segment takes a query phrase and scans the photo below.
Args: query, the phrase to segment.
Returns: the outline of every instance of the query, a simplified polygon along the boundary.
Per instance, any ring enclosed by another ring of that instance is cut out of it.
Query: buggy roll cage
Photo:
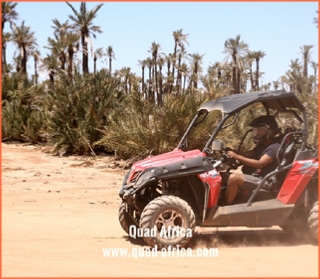
[[[298,121],[303,124],[301,131],[304,138],[302,143],[301,150],[305,149],[308,136],[307,119],[305,108],[297,97],[293,92],[288,92],[281,90],[277,91],[262,91],[236,94],[209,101],[200,106],[197,113],[190,124],[177,147],[179,149],[183,149],[187,138],[193,127],[194,127],[203,122],[206,118],[209,112],[216,110],[220,110],[222,114],[222,118],[216,127],[213,133],[208,141],[202,151],[204,154],[206,150],[208,150],[219,131],[226,128],[234,123],[238,117],[241,110],[255,103],[260,103],[264,106],[267,115],[270,115],[270,109],[275,110],[274,116],[276,117],[279,113],[292,113]],[[230,124],[223,126],[227,119],[234,114],[236,115]],[[302,114],[302,119],[299,115],[293,108],[298,109]],[[198,118],[202,116],[204,118],[197,122]],[[246,136],[250,130],[244,135]],[[240,144],[243,142],[243,138]]]

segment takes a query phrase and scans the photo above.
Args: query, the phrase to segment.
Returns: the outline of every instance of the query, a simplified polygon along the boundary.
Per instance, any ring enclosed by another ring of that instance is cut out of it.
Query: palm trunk
[[[162,103],[163,96],[162,89],[163,91],[162,86],[162,67],[163,66],[159,65],[159,100],[161,100],[161,105]]]
[[[183,89],[182,93],[184,94],[185,90],[186,80],[186,75],[184,75]]]
[[[304,54],[304,66],[303,75],[304,77],[308,77],[308,67],[307,58],[308,54]]]
[[[173,56],[174,62],[173,60],[172,67],[172,77],[173,79],[172,84],[174,81],[174,76],[176,60],[177,46],[177,42],[175,42],[175,44]]]
[[[170,88],[170,84],[169,80],[170,82],[169,76],[170,78],[170,69],[171,65],[169,60],[168,58],[167,65],[167,76],[166,89],[165,94],[169,93]]]
[[[194,88],[197,89],[198,83],[197,73],[198,71],[198,65],[199,64],[195,63],[194,76]]]
[[[252,64],[250,64],[250,77],[251,89],[254,90],[254,84],[253,75],[252,68]]]
[[[6,58],[6,43],[4,42],[2,42],[2,65],[5,66],[7,65]]]
[[[151,87],[152,81],[151,68],[149,65],[149,79],[148,94],[148,98],[150,102],[154,103],[154,95],[152,91],[152,85]]]
[[[54,70],[50,70],[49,73],[49,77],[50,83],[49,86],[51,90],[54,86]]]
[[[235,64],[232,68],[232,77],[234,93],[238,93],[237,90],[237,73]]]
[[[63,70],[65,70],[65,63],[66,61],[64,55],[61,55],[60,58],[60,68]]]
[[[260,90],[259,83],[259,58],[256,58],[256,90]]]
[[[26,74],[27,74],[27,60],[26,51],[25,47],[22,47],[22,51],[21,64],[21,68],[23,73]]]
[[[34,77],[35,85],[39,84],[38,83],[38,79],[37,66],[37,61],[38,60],[34,59]]]
[[[82,69],[83,67],[83,72],[84,74],[89,72],[88,67],[88,55],[87,42],[85,42],[85,38],[86,37],[82,36],[82,40],[83,52],[82,59],[83,57],[83,65]]]
[[[6,60],[6,47],[5,42],[2,41],[2,65],[7,65]],[[2,36],[4,32],[3,32],[4,30],[5,22],[2,18]],[[3,73],[3,69],[2,67],[2,71]]]
[[[314,71],[314,78],[315,76],[314,85],[314,92],[317,92],[317,69],[315,66]]]
[[[144,71],[145,67],[143,65],[142,67],[142,94],[145,94],[145,85],[144,78],[145,80],[144,75]]]
[[[158,98],[159,98],[158,83],[157,71],[157,67],[156,63],[154,67],[155,69],[155,90],[157,97]],[[157,102],[158,100],[158,105],[160,101],[161,102],[162,101],[158,99]]]
[[[97,58],[96,57],[92,60],[94,60],[94,75],[96,75],[96,64]]]
[[[176,82],[177,94],[179,94],[181,85],[181,71],[180,73],[181,60],[182,58],[180,53],[178,61],[178,69]]]
[[[237,92],[240,93],[242,88],[241,87],[241,74],[238,68],[237,77]]]
[[[69,60],[68,65],[68,75],[71,79],[72,76],[73,62],[73,57],[74,53],[73,48],[69,48],[68,51],[68,56]]]

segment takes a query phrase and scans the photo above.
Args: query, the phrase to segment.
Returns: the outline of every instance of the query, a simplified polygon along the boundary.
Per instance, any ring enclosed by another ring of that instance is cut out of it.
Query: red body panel
[[[131,181],[132,177],[138,172],[142,171],[147,168],[154,167],[162,166],[190,159],[201,156],[207,156],[199,150],[193,150],[186,152],[184,152],[179,149],[176,149],[171,152],[151,157],[137,162],[133,164],[131,173],[128,178],[128,182]],[[208,203],[208,208],[217,205],[220,191],[221,187],[221,178],[218,172],[214,168],[214,170],[198,175],[199,179],[203,182],[209,184],[210,188]]]
[[[318,169],[318,162],[316,158],[311,160],[303,160],[294,162],[292,169],[289,172],[283,184],[277,197],[277,199],[285,204],[294,204],[298,199],[310,180],[313,175]]]
[[[214,206],[217,205],[220,191],[221,187],[221,182],[222,180],[220,175],[214,168],[214,170],[201,174],[197,175],[200,179],[202,181],[209,184],[210,188],[209,197],[207,207],[209,208]]]
[[[154,167],[162,166],[185,160],[190,159],[201,156],[207,156],[199,150],[193,150],[186,152],[184,152],[179,149],[176,149],[172,151],[164,154],[163,154],[144,159],[133,164],[131,173],[130,174],[128,178],[128,181],[130,181],[133,175],[137,172],[142,171],[147,168]]]

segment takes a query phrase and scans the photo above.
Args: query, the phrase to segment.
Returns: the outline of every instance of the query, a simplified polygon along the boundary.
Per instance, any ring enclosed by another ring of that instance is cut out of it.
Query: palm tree
[[[111,45],[107,47],[107,52],[106,56],[107,54],[109,61],[109,71],[111,75],[112,72],[112,60],[115,59],[115,54],[112,46]]]
[[[248,65],[249,71],[250,80],[251,86],[251,90],[254,90],[255,87],[254,82],[253,75],[252,64],[255,59],[253,53],[250,51],[248,51],[247,55],[245,57],[246,60]]]
[[[124,78],[123,84],[125,93],[128,94],[132,93],[131,92],[131,83],[130,79],[132,75],[130,67],[123,67],[123,68],[119,70],[119,74],[120,78]]]
[[[273,81],[274,90],[278,90],[279,86],[279,81],[277,80],[278,81]]]
[[[253,51],[255,52],[251,52],[252,57],[255,59],[256,63],[255,81],[255,84],[254,89],[256,90],[260,90],[259,85],[259,78],[260,74],[259,69],[259,65],[260,59],[262,59],[266,54],[265,52],[261,51]]]
[[[240,56],[241,57],[249,52],[248,51],[248,45],[242,41],[240,41],[240,35],[237,35],[235,39],[231,38],[226,41],[225,42],[224,46],[225,48],[223,52],[228,54],[227,59],[232,58],[232,74],[233,88],[235,93],[239,93],[240,91],[240,84],[239,75],[238,75],[241,62]]]
[[[55,39],[49,38],[48,39],[48,46],[45,46],[45,48],[50,49],[52,54],[59,58],[60,64],[60,69],[65,70],[65,65],[67,61],[67,55],[66,50],[67,52],[67,47],[65,43],[65,41],[63,37],[61,37],[55,33]]]
[[[189,69],[186,63],[182,63],[180,70],[181,73],[184,78],[183,80],[182,93],[183,95],[185,91],[185,87],[187,78],[189,71]]]
[[[71,77],[72,77],[73,70],[74,66],[74,55],[79,49],[79,44],[78,35],[74,33],[67,33],[64,37],[64,41],[67,48],[68,67],[68,76]]]
[[[305,87],[307,79],[303,77],[302,70],[302,66],[298,58],[294,60],[290,60],[290,64],[289,66],[291,69],[286,72],[287,82],[290,88],[290,91],[297,91],[301,94],[303,92],[303,88]]]
[[[14,20],[17,20],[18,18],[18,14],[15,9],[18,3],[6,2],[2,2],[2,35],[4,30],[5,24],[7,22],[11,23],[10,24],[11,30],[14,25]]]
[[[18,49],[20,52],[21,60],[20,65],[22,72],[22,73],[26,74],[27,72],[27,58],[30,53],[31,50],[36,46],[37,46],[36,40],[34,36],[35,33],[30,31],[30,27],[26,26],[25,25],[23,20],[21,24],[21,25],[16,27],[13,33],[12,37],[12,41],[16,44]]]
[[[289,67],[291,68],[292,72],[296,73],[294,74],[299,74],[302,68],[301,64],[299,60],[300,59],[296,59],[294,60],[290,60],[290,64]]]
[[[2,40],[2,65],[5,66],[7,65],[6,58],[6,51],[7,43],[10,42],[11,38],[11,33],[7,32],[5,33],[3,33]]]
[[[70,26],[75,29],[81,38],[82,52],[83,58],[82,63],[82,67],[83,73],[89,73],[88,60],[88,41],[91,45],[90,34],[95,38],[95,32],[102,33],[102,29],[98,26],[94,26],[92,22],[95,17],[96,17],[98,10],[102,7],[103,3],[98,5],[93,9],[91,11],[87,11],[86,6],[86,2],[81,2],[80,7],[80,12],[77,12],[76,10],[70,3],[66,2],[68,6],[72,9],[74,15],[69,15],[69,19],[74,23]]]
[[[160,44],[158,44],[154,42],[153,41],[149,51],[151,53],[152,57],[152,68],[153,76],[155,80],[154,85],[155,92],[159,98],[158,93],[158,88],[157,71],[157,65],[158,51],[161,49]],[[158,104],[161,104],[161,100],[158,100]]]
[[[181,45],[181,46],[177,53],[178,53],[178,60],[177,71],[178,69],[176,81],[177,94],[179,94],[181,85],[181,82],[182,76],[180,71],[182,60],[187,54],[186,50],[184,45]]]
[[[210,65],[212,66],[208,66],[207,73],[201,80],[202,83],[204,88],[209,92],[213,92],[215,90],[217,82],[216,71],[214,65]]]
[[[202,59],[204,55],[205,54],[201,55],[197,53],[193,53],[195,54],[189,54],[189,55],[191,59],[191,67],[192,71],[190,83],[191,87],[193,84],[193,86],[196,90],[198,87],[198,78],[199,80],[198,73],[200,73],[202,70],[201,66],[202,62]]]
[[[307,78],[308,76],[308,65],[310,61],[310,49],[314,46],[312,45],[303,45],[300,49],[303,56],[303,76]]]
[[[145,91],[145,66],[147,65],[147,61],[145,60],[139,60],[138,63],[139,61],[139,66],[141,66],[142,72],[142,77],[141,84],[142,82],[141,86],[142,94],[143,94],[147,93]]]
[[[157,63],[159,67],[159,89],[158,100],[161,100],[162,103],[163,95],[163,84],[162,69],[166,61],[164,57],[162,56],[161,55],[158,59]]]
[[[63,36],[68,33],[68,32],[70,28],[70,26],[67,19],[64,23],[59,23],[61,22],[57,19],[54,19],[52,20],[54,25],[52,26],[51,26],[54,30],[54,34],[60,37]]]
[[[38,83],[38,74],[37,70],[38,66],[38,62],[40,61],[40,51],[37,49],[36,48],[33,52],[34,64],[34,81],[36,86]]]
[[[317,87],[318,89],[317,84],[317,75],[318,67],[318,63],[317,63],[313,61],[311,63],[311,67],[313,68],[314,72],[314,83],[313,88],[314,86],[314,92],[317,92]]]
[[[172,78],[170,71],[171,65],[172,65],[174,60],[173,58],[173,54],[169,53],[165,58],[167,65],[167,76],[166,89],[164,93],[167,94],[165,93],[170,93],[172,92],[172,88],[171,84],[173,83],[173,76]]]
[[[141,68],[141,75],[142,73],[141,80],[141,89],[143,96],[145,93],[145,71],[146,61],[144,60],[138,60],[139,64],[138,64]]]
[[[52,89],[54,85],[54,78],[58,67],[58,63],[57,59],[54,55],[50,54],[51,55],[47,54],[47,57],[44,58],[42,62],[41,68],[47,72],[49,76],[49,88],[51,88]]]
[[[56,19],[53,19],[53,25],[51,26],[54,30],[54,34],[55,40],[48,38],[49,47],[45,47],[50,49],[53,54],[59,57],[60,63],[60,68],[64,70],[66,62],[68,65],[68,74],[70,78],[72,76],[73,60],[74,53],[78,50],[79,46],[78,42],[79,38],[75,33],[70,32],[71,27],[68,20],[63,23]]]
[[[315,24],[316,24],[316,25],[318,29],[318,16],[313,19]],[[319,12],[317,11],[316,11],[317,13]]]
[[[152,82],[153,78],[152,75],[153,59],[149,57],[145,60],[146,62],[146,66],[147,66],[149,71],[148,90],[148,99],[152,102],[154,102],[154,91],[152,89]]]
[[[172,69],[172,78],[174,82],[174,73],[176,65],[177,49],[178,45],[180,48],[185,45],[184,44],[184,43],[188,44],[187,38],[189,34],[184,34],[182,33],[183,29],[179,29],[179,30],[173,32],[174,42],[175,43],[174,46],[173,58]],[[171,86],[172,88],[172,85]],[[171,90],[172,92],[172,89]]]
[[[94,65],[94,74],[96,74],[96,62],[98,58],[102,58],[105,54],[103,51],[103,48],[97,48],[94,53],[93,57]]]
[[[7,22],[9,22],[12,30],[15,25],[14,20],[18,19],[18,14],[15,10],[16,7],[18,3],[6,2],[2,2],[2,50],[2,66],[6,65],[6,49],[7,43],[10,39],[10,33],[4,33],[4,29],[6,21]]]
[[[285,90],[285,84],[289,85],[287,84],[289,84],[287,77],[284,75],[282,75],[279,79],[279,80],[281,83],[282,90]]]
[[[216,88],[219,87],[220,83],[223,83],[223,78],[222,74],[225,70],[225,67],[223,67],[223,64],[217,61],[212,65],[213,76],[214,74],[215,86]],[[209,69],[212,70],[209,67],[208,71],[209,73]]]
[[[21,69],[21,55],[18,55],[13,57],[14,66],[16,70],[17,73],[19,73]]]

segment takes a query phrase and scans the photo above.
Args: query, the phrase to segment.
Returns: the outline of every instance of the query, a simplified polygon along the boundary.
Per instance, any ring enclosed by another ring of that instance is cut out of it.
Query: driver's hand
[[[233,149],[229,147],[225,147],[225,149],[227,152],[232,151],[233,151]]]
[[[237,160],[238,158],[239,160],[239,155],[232,151],[228,151],[227,154],[229,157],[229,158],[233,158]]]

